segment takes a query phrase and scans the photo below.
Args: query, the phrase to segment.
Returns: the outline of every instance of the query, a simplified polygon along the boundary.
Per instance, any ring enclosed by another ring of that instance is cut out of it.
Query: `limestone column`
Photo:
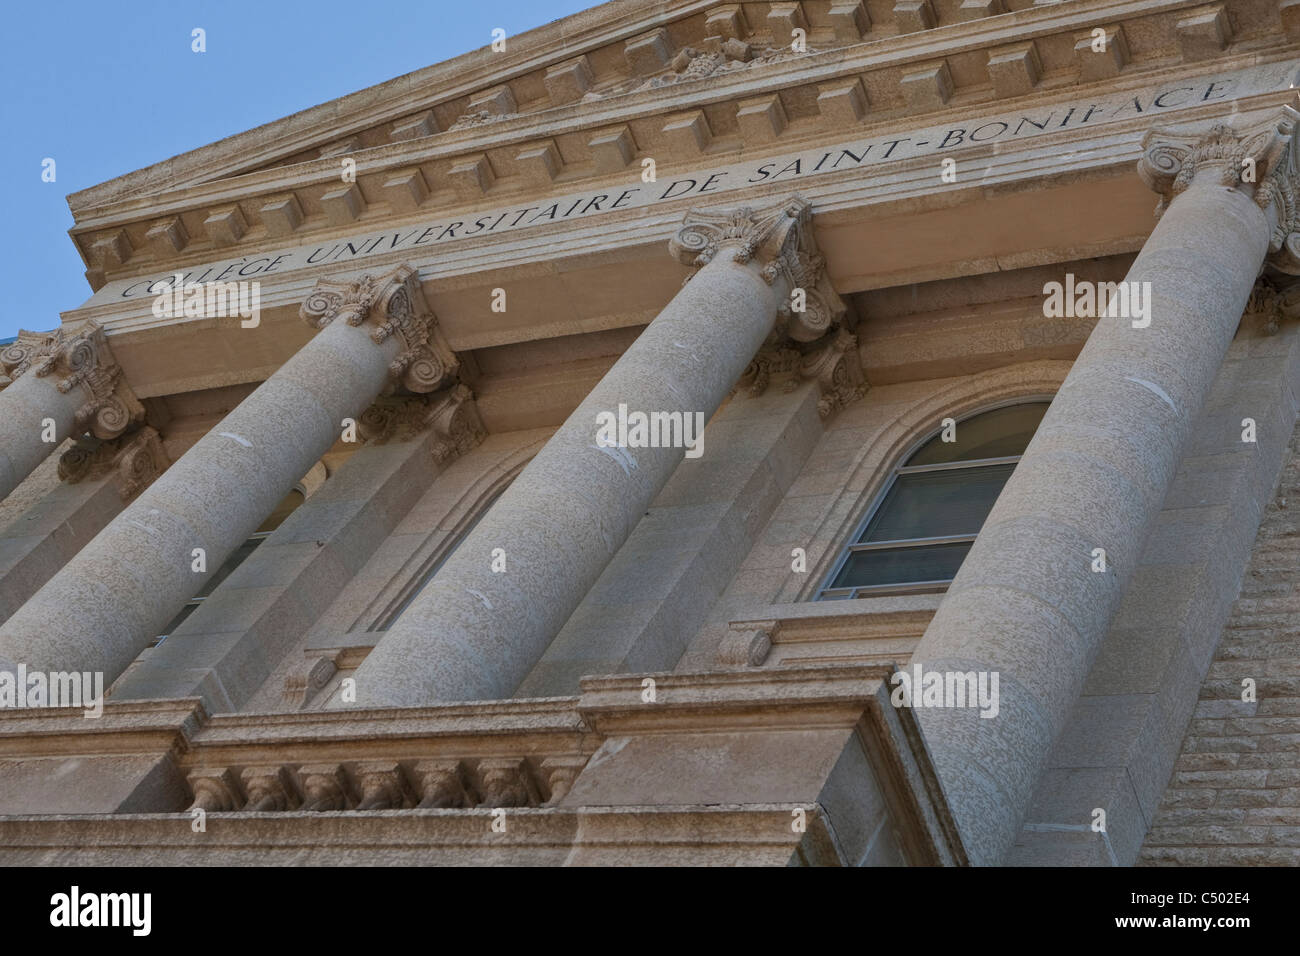
[[[676,256],[701,268],[629,348],[507,490],[392,627],[356,673],[356,706],[419,705],[437,701],[503,698],[511,695],[584,597],[683,458],[683,447],[598,447],[599,413],[670,412],[713,414],[774,329],[792,288],[806,290],[807,310],[792,317],[787,332],[800,341],[819,337],[843,308],[825,280],[811,231],[809,204],[796,198],[766,209],[691,213],[671,244]]]
[[[0,623],[6,620],[121,511],[131,499],[167,469],[168,459],[156,430],[146,425],[107,442],[83,437],[62,455],[58,464],[59,483],[14,522],[0,532]]]
[[[923,707],[917,713],[968,852],[974,863],[995,864],[1003,859],[1019,831],[1034,785],[1079,693],[1180,461],[1185,445],[1269,250],[1279,254],[1273,263],[1290,271],[1300,262],[1292,253],[1297,167],[1291,140],[1299,114],[1288,108],[1281,119],[1241,131],[1217,125],[1207,133],[1149,132],[1138,171],[1162,197],[1159,221],[1126,276],[1127,289],[1142,292],[1151,309],[1149,326],[1125,310],[1101,317],[1002,493],[914,655],[926,671],[998,672],[1000,689],[999,715],[980,718],[978,709]],[[1105,550],[1105,572],[1093,571],[1098,547]]]
[[[413,269],[404,266],[382,277],[366,276],[354,284],[322,280],[302,308],[303,318],[322,330],[141,494],[0,628],[0,669],[25,662],[30,670],[103,670],[107,687],[135,657],[340,436],[343,418],[357,418],[393,377],[413,391],[431,391],[453,380],[455,359],[439,339]],[[195,548],[205,550],[205,571],[195,571]]]
[[[99,325],[91,320],[75,328],[59,328],[45,334],[21,330],[16,340],[0,351],[1,382],[8,381],[0,393],[0,499],[6,496],[65,439],[89,429],[97,439],[109,440],[120,436],[128,426],[143,419],[143,409],[126,384]]]

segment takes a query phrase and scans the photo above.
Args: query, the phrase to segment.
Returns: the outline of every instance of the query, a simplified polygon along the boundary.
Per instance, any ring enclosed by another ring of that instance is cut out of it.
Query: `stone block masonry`
[[[1139,857],[1139,865],[1273,865],[1300,866],[1300,538],[1300,426],[1291,437],[1287,463],[1257,536],[1246,578],[1206,680],[1171,780]],[[1243,679],[1254,680],[1256,701],[1242,702]]]

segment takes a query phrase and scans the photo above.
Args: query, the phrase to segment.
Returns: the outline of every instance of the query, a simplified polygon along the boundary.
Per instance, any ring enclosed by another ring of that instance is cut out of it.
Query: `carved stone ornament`
[[[280,812],[296,809],[301,802],[291,774],[286,767],[278,766],[266,767],[245,767],[240,776],[240,781],[247,796],[244,811],[261,812]]]
[[[440,397],[431,410],[429,420],[436,437],[433,453],[435,460],[443,464],[459,457],[478,445],[486,435],[471,390],[463,384],[459,384]]]
[[[366,442],[376,444],[409,440],[429,429],[434,431],[433,458],[442,464],[459,457],[478,445],[486,434],[477,410],[472,391],[463,384],[458,384],[434,396],[385,396],[379,398],[363,412],[358,421],[358,432]]]
[[[302,810],[313,812],[325,812],[345,810],[355,802],[347,776],[341,765],[328,763],[324,764],[305,765],[298,768],[298,775],[303,795]]]
[[[691,210],[676,235],[670,241],[670,251],[686,265],[703,266],[712,261],[725,246],[734,262],[743,264],[755,259],[762,263],[761,276],[770,285],[782,285],[781,320],[779,330],[796,342],[812,342],[824,336],[844,318],[847,308],[826,277],[824,257],[819,252],[811,225],[811,205],[801,197],[795,196],[773,206]],[[801,291],[802,308],[796,309],[788,297]]]
[[[246,800],[241,792],[238,779],[232,770],[228,768],[194,770],[189,774],[188,781],[194,797],[190,810],[200,809],[206,812],[228,812],[240,808]]]
[[[57,376],[56,389],[65,395],[80,387],[83,401],[76,414],[75,424],[79,431],[88,429],[99,439],[111,439],[120,435],[131,425],[144,419],[144,409],[122,377],[122,370],[113,358],[101,326],[92,319],[74,328],[60,327],[45,333],[20,330],[15,341],[0,351],[0,366],[4,373],[0,386],[6,386],[29,370],[38,377]]]
[[[170,462],[157,431],[151,427],[145,426],[117,439],[103,441],[93,438],[82,438],[60,457],[57,471],[61,480],[73,484],[115,473],[120,496],[123,501],[128,501],[150,484],[168,468]]]
[[[821,417],[826,418],[866,394],[869,388],[861,364],[856,336],[844,328],[837,328],[832,335],[810,347],[765,347],[757,354],[741,377],[740,384],[747,384],[750,396],[763,395],[774,376],[785,378],[785,392],[793,391],[801,381],[816,380],[821,396],[817,405]]]
[[[454,759],[420,761],[413,769],[422,797],[416,807],[423,809],[461,808],[474,806],[477,800],[470,787],[463,763]]]
[[[413,806],[421,799],[408,783],[400,763],[389,761],[367,761],[355,765],[353,769],[360,796],[357,809],[363,811],[397,809]]]
[[[760,666],[766,659],[771,650],[773,637],[778,631],[781,624],[777,621],[733,623],[729,625],[728,633],[719,644],[716,660],[718,666],[729,669],[737,669]]]
[[[494,113],[488,109],[470,111],[463,114],[449,127],[448,131],[452,132],[480,127],[516,117],[521,114],[512,112],[506,113]]]
[[[405,810],[534,807],[559,803],[588,762],[588,754],[556,753],[542,759],[535,773],[528,759],[521,756],[496,756],[467,761],[457,757],[438,757],[410,760],[345,759],[316,763],[205,767],[190,770],[187,779],[194,798],[191,808],[215,812],[243,811],[256,813],[355,811],[359,812]]]
[[[695,45],[683,48],[675,54],[665,70],[647,78],[635,77],[606,88],[587,92],[582,98],[582,102],[590,102],[616,96],[663,88],[775,63],[816,52],[810,48],[804,51],[797,52],[790,46],[756,48],[748,42],[734,37],[709,36],[703,38]]]
[[[1300,281],[1276,274],[1271,274],[1269,269],[1257,279],[1250,293],[1243,317],[1258,319],[1267,334],[1276,334],[1283,319],[1293,320],[1300,317]]]
[[[1202,173],[1221,186],[1253,188],[1253,199],[1261,209],[1273,211],[1274,227],[1269,243],[1270,265],[1283,272],[1300,276],[1300,210],[1296,201],[1300,168],[1293,142],[1300,113],[1288,106],[1270,120],[1243,129],[1216,123],[1207,130],[1183,131],[1153,129],[1145,136],[1138,171],[1146,183],[1162,197],[1157,209],[1157,216]]]
[[[301,317],[314,328],[322,329],[340,316],[351,326],[371,325],[370,336],[375,343],[382,343],[390,336],[396,336],[400,344],[399,352],[388,370],[392,378],[413,393],[433,392],[451,383],[458,369],[458,361],[442,335],[435,316],[425,301],[416,270],[405,264],[384,275],[365,274],[355,281],[320,279],[300,310]]]
[[[321,656],[310,657],[300,662],[286,674],[281,700],[286,708],[294,710],[302,710],[329,682],[338,670],[337,658],[342,651],[336,650],[321,652]]]
[[[477,766],[481,782],[480,792],[481,800],[480,806],[496,808],[536,806],[540,802],[529,773],[526,761],[515,758],[492,758],[481,760]]]

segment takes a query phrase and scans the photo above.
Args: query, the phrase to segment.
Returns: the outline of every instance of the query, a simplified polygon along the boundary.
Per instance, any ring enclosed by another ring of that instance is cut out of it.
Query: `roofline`
[[[487,46],[328,101],[69,194],[66,200],[75,220],[81,212],[115,201],[190,185],[200,176],[202,181],[220,178],[289,156],[305,147],[292,134],[318,133],[322,125],[338,126],[361,114],[371,123],[385,119],[374,111],[377,104],[391,105],[394,118],[490,83],[500,83],[514,74],[538,68],[540,61],[562,60],[618,38],[644,32],[670,18],[687,16],[713,6],[716,0],[612,0],[511,37],[507,52],[492,60],[490,69],[485,68],[483,54]],[[211,159],[227,159],[236,155],[244,157],[240,162],[205,168]]]

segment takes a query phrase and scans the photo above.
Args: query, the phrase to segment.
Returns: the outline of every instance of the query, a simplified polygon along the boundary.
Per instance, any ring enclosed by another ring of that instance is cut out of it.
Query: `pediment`
[[[268,170],[382,149],[394,144],[455,134],[558,108],[692,82],[798,57],[789,37],[802,30],[808,53],[864,41],[872,30],[863,0],[805,0],[801,2],[720,4],[699,0],[680,0],[651,6],[637,0],[617,0],[507,39],[502,53],[485,47],[244,132],[68,196],[74,214],[99,206]]]

